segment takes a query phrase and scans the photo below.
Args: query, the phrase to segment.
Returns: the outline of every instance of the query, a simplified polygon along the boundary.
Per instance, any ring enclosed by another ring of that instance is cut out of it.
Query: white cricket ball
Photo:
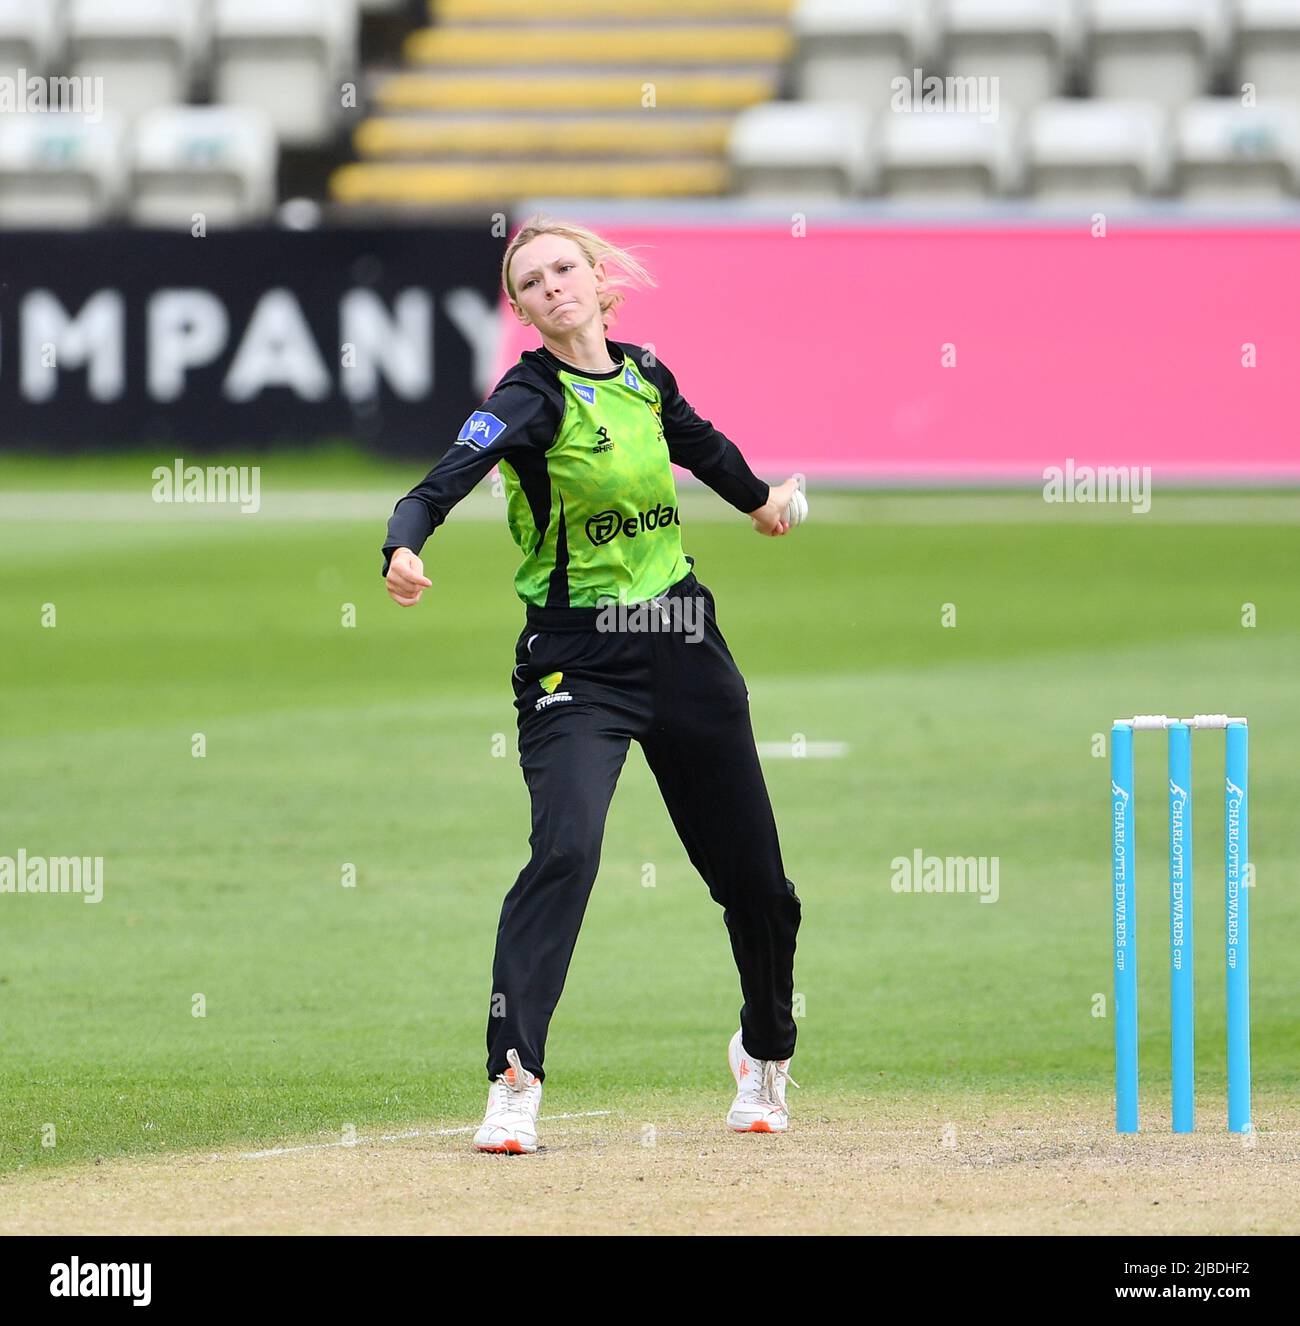
[[[796,488],[787,509],[786,521],[791,528],[804,522],[808,515],[808,503],[804,493]]]

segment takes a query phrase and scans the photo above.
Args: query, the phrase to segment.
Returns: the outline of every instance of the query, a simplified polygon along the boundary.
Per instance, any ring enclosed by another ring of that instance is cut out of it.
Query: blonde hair
[[[616,316],[616,311],[626,298],[623,288],[641,283],[655,287],[656,282],[648,270],[627,251],[617,247],[589,229],[538,213],[528,218],[510,240],[503,258],[501,279],[503,289],[513,302],[518,302],[510,275],[510,265],[515,254],[523,245],[542,234],[553,234],[568,238],[576,244],[591,267],[602,260],[621,269],[626,275],[622,278],[606,273],[606,289],[599,295],[603,326],[607,332]]]

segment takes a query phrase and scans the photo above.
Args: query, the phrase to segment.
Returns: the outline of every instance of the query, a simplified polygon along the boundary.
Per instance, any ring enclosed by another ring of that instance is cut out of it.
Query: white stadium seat
[[[67,0],[68,72],[83,77],[102,77],[104,101],[109,109],[129,120],[148,107],[187,100],[197,63],[204,52],[207,28],[202,0],[86,0]]]
[[[96,121],[65,113],[0,115],[0,226],[41,228],[86,227],[112,218],[118,210],[125,173],[123,123],[109,113]]]
[[[914,69],[930,65],[934,51],[933,0],[800,0],[791,16],[797,43],[794,70],[796,97],[817,101],[857,101],[871,109],[887,109],[891,94],[891,81],[900,75],[912,79]]]
[[[870,113],[858,103],[774,102],[752,106],[735,117],[729,138],[729,156],[738,190],[747,195],[789,195],[799,199],[849,196],[874,189],[873,161],[870,155]]]
[[[1264,103],[1254,107],[1243,107],[1237,98],[1203,99],[1188,104],[1179,114],[1176,129],[1177,153],[1177,180],[1182,197],[1220,201],[1286,200],[1300,190],[1300,106],[1290,102]]]
[[[1227,0],[1089,0],[1087,37],[1090,92],[1099,99],[1158,102],[1171,107],[1207,93],[1225,53],[1228,31]]]
[[[997,77],[999,102],[1026,108],[1060,95],[1078,58],[1080,33],[1074,0],[947,0],[941,15],[941,63],[944,73],[957,77]]]
[[[1030,192],[1037,198],[1093,204],[1117,199],[1144,198],[1167,189],[1172,161],[1167,110],[1152,103],[1108,103],[1075,99],[1045,103],[1032,113],[1027,124],[1025,147],[1027,179]]]
[[[1233,80],[1234,90],[1246,83],[1253,84],[1258,101],[1286,99],[1300,101],[1300,0],[1238,0],[1237,22],[1236,74]]]
[[[0,75],[12,79],[18,69],[24,69],[30,74],[44,74],[60,63],[62,27],[58,7],[50,3],[35,3],[31,0],[0,0]]]
[[[213,100],[262,109],[267,113],[282,143],[292,146],[318,146],[332,139],[341,121],[342,82],[356,79],[358,15],[355,0],[213,0],[214,37]]]
[[[136,224],[167,228],[190,228],[194,213],[202,213],[209,226],[237,225],[266,219],[276,202],[277,143],[266,114],[251,108],[227,106],[181,106],[156,108],[142,115],[137,123],[132,155],[130,215]]]
[[[898,113],[882,117],[879,140],[882,190],[891,197],[913,200],[960,201],[965,202],[1017,192],[1020,187],[1020,170],[1016,139],[1017,113],[1008,107],[995,120],[985,121],[978,112]]]

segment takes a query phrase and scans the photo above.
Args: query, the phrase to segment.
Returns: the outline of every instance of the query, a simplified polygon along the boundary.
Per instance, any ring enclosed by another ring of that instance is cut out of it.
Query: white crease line
[[[1007,1132],[968,1131],[965,1143],[950,1147],[939,1145],[939,1149],[966,1155],[972,1146],[982,1141],[995,1142],[1027,1141],[1036,1137],[1072,1137],[1080,1143],[1099,1143],[1118,1136],[1104,1130],[1100,1133],[1086,1132],[1076,1133],[1067,1129],[1014,1129]],[[422,1132],[418,1130],[396,1134],[381,1135],[377,1138],[359,1138],[354,1142],[337,1142],[271,1149],[252,1153],[240,1153],[236,1159],[255,1159],[325,1149],[350,1148],[382,1142],[439,1136],[461,1135],[477,1131],[477,1124]],[[857,1129],[848,1128],[838,1130],[839,1136],[920,1137],[942,1138],[942,1128]],[[591,1111],[539,1117],[540,1124],[561,1120],[612,1115],[614,1111]],[[1256,1136],[1280,1137],[1300,1136],[1296,1130],[1273,1130]],[[684,1132],[672,1131],[664,1134],[670,1136],[689,1136]],[[212,1160],[226,1160],[225,1156],[213,1155]],[[1153,1131],[1152,1136],[1167,1136]]]
[[[250,1153],[239,1153],[236,1159],[257,1159],[280,1155],[335,1148],[350,1148],[382,1142],[411,1139],[423,1136],[443,1136],[476,1132],[480,1124],[426,1131],[417,1130],[396,1134],[381,1135],[376,1138],[359,1138],[351,1142],[336,1142],[276,1148]],[[611,1115],[613,1111],[590,1111],[577,1113],[543,1116],[539,1116],[539,1122],[547,1123],[558,1120]],[[211,1158],[218,1160],[226,1159],[218,1155]]]
[[[355,1143],[335,1142],[270,1149],[251,1153],[238,1153],[234,1159],[257,1159],[316,1150],[355,1147],[378,1142],[463,1134],[477,1131],[476,1124],[422,1132],[418,1130],[369,1138],[358,1138]],[[1038,1136],[1068,1136],[1080,1141],[1102,1141],[1121,1137],[1100,1126],[1100,1132],[1086,1127],[1071,1128],[1008,1128],[1004,1129],[972,1128],[965,1133],[968,1138],[998,1140],[1026,1139]],[[872,1136],[891,1137],[914,1136],[942,1136],[943,1128],[900,1128],[891,1129],[843,1128],[838,1130],[839,1136]],[[606,1110],[539,1116],[539,1122],[610,1116],[617,1112]],[[1300,1130],[1270,1129],[1263,1132],[1257,1131],[1255,1136],[1274,1138],[1300,1136]],[[1147,1139],[1176,1136],[1153,1129],[1139,1136]],[[220,1154],[212,1154],[209,1160],[224,1161],[231,1158]],[[670,1131],[668,1136],[689,1136],[682,1131]],[[1238,1135],[1214,1134],[1230,1141]],[[959,1147],[942,1149],[956,1151]]]

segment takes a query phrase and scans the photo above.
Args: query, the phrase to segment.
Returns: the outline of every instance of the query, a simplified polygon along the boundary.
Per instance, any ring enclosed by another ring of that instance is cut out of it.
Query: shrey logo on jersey
[[[639,533],[681,524],[678,508],[664,504],[626,517],[618,511],[610,510],[598,513],[586,521],[586,531],[593,544],[598,546],[609,542],[620,534],[630,538],[636,537]]]

